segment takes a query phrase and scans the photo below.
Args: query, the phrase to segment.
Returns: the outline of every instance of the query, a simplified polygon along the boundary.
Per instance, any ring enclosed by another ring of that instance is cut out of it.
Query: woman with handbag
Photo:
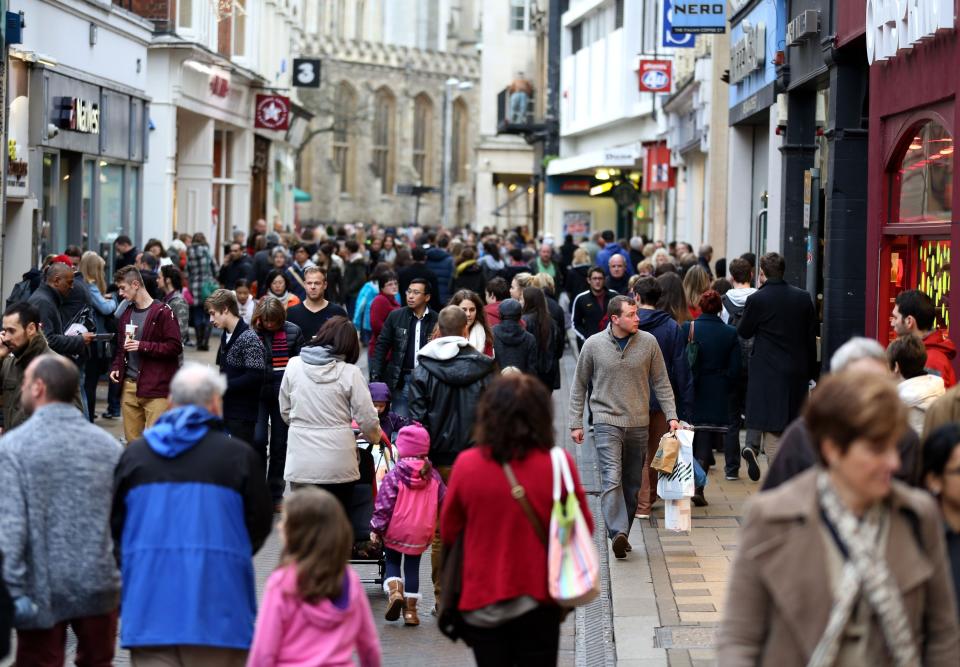
[[[460,454],[453,468],[441,516],[441,536],[445,546],[460,550],[462,569],[456,571],[457,558],[446,559],[439,620],[443,632],[452,637],[462,636],[474,652],[477,665],[556,665],[560,625],[564,611],[551,594],[552,584],[546,543],[553,505],[552,483],[555,469],[553,411],[549,391],[535,376],[517,374],[501,377],[488,387],[479,401],[475,431],[477,445]],[[575,500],[572,507],[582,515],[581,530],[592,534],[592,519],[570,455],[556,450],[566,461]]]
[[[79,265],[79,271],[87,287],[92,308],[92,313],[98,334],[109,333],[107,322],[117,308],[117,300],[113,295],[108,296],[104,273],[105,261],[95,251],[87,251],[82,255]],[[108,342],[96,341],[91,346],[84,370],[84,388],[89,421],[93,422],[96,415],[96,391],[100,378],[109,368],[109,362],[112,357]]]

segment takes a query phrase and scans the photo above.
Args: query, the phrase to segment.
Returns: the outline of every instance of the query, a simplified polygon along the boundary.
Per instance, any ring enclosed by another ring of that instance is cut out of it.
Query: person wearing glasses
[[[578,350],[582,348],[587,338],[603,330],[608,322],[607,314],[607,305],[612,298],[618,295],[617,292],[606,287],[606,275],[600,266],[593,266],[588,273],[588,279],[589,289],[578,294],[573,302],[572,309],[573,326],[577,337]]]
[[[431,286],[429,280],[422,278],[413,278],[405,291],[406,307],[391,312],[385,320],[369,363],[371,381],[386,382],[393,397],[393,411],[404,417],[409,417],[407,389],[412,374],[418,363],[418,351],[427,343],[438,321],[438,314],[428,308],[431,297]]]

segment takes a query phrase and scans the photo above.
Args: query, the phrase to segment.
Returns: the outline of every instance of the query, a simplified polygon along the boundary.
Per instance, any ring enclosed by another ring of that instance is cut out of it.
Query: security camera
[[[50,122],[47,126],[47,138],[51,138],[55,137],[59,134],[60,128],[56,125]]]

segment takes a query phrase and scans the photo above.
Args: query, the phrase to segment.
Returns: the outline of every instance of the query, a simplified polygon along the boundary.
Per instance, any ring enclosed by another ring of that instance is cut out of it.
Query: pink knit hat
[[[418,424],[413,424],[400,429],[396,437],[395,443],[400,457],[420,457],[428,454],[430,446],[430,439],[429,434],[423,427]]]

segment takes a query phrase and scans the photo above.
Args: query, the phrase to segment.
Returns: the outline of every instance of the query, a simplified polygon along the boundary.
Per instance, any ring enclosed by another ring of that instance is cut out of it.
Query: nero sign
[[[672,0],[672,30],[676,33],[724,33],[726,29],[726,1],[719,2],[715,0],[709,2],[688,0]]]
[[[900,50],[910,49],[922,40],[929,38],[941,30],[953,30],[955,21],[954,10],[954,0],[868,0],[866,8],[866,34],[867,56],[869,64],[895,57]]]

